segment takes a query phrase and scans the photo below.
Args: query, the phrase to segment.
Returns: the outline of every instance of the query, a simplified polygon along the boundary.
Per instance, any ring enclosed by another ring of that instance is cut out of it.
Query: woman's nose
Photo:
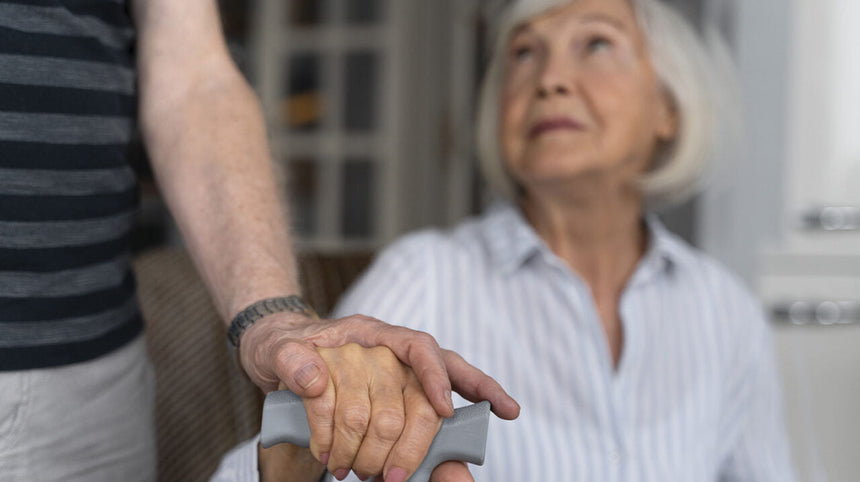
[[[568,87],[559,83],[554,84],[540,84],[538,91],[538,96],[541,98],[546,98],[550,97],[554,95],[559,96],[563,96],[569,94],[570,92]]]
[[[573,80],[573,75],[570,68],[564,61],[554,58],[549,58],[542,70],[538,85],[538,97],[543,99],[555,96],[563,96],[568,95],[572,92],[573,88],[572,84]]]

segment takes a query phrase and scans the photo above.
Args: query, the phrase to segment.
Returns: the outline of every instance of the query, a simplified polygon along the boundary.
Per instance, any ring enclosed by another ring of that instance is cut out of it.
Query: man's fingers
[[[452,388],[448,373],[443,361],[441,350],[435,340],[430,335],[424,334],[424,336],[409,344],[404,363],[408,364],[413,370],[436,413],[445,418],[453,416],[454,408],[451,394]]]
[[[295,340],[289,340],[273,346],[276,374],[281,381],[285,383],[289,390],[303,398],[312,398],[321,395],[324,391],[328,383],[329,376],[326,364],[313,346],[307,343]]]
[[[387,482],[403,482],[417,470],[426,455],[429,448],[442,423],[442,419],[423,394],[420,386],[416,383],[410,383],[404,389],[404,397],[406,413],[405,425],[401,436],[392,449],[385,463],[384,477]]]
[[[451,461],[443,463],[436,467],[431,475],[430,482],[474,482],[474,479],[471,474],[466,463],[458,461]]]
[[[508,395],[498,382],[467,362],[458,354],[449,350],[442,350],[447,370],[455,391],[468,400],[475,402],[486,400],[490,402],[494,413],[502,419],[513,420],[519,416],[520,406],[513,398]]]
[[[370,396],[371,406],[371,414],[370,425],[353,464],[353,469],[359,477],[375,475],[381,473],[390,451],[403,432],[405,421],[404,399],[402,387],[385,381],[371,387]]]

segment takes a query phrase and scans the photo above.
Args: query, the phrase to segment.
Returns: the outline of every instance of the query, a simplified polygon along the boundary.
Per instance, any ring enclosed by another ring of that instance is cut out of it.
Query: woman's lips
[[[534,138],[551,131],[560,130],[584,130],[584,125],[572,119],[560,117],[560,118],[545,119],[534,124],[529,132],[529,137]]]

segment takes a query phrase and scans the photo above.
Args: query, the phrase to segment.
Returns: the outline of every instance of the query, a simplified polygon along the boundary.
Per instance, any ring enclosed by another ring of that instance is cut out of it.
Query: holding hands
[[[415,372],[400,361],[393,351],[385,347],[364,348],[354,342],[335,348],[319,348],[315,350],[325,364],[327,382],[319,396],[304,399],[311,435],[311,450],[284,444],[261,450],[259,459],[262,480],[318,480],[325,467],[341,481],[352,470],[363,480],[380,474],[387,481],[402,482],[412,475],[421,463],[441,425],[442,419],[425,394]],[[465,463],[460,462],[447,462],[434,471],[432,481],[473,481]],[[492,380],[451,352],[440,350],[440,356],[458,370],[464,365],[487,379]],[[515,418],[515,412],[504,418]],[[500,387],[493,381],[490,386]]]
[[[334,320],[318,320],[299,313],[283,312],[267,316],[248,328],[241,337],[240,362],[252,381],[267,393],[277,389],[280,383],[294,393],[304,398],[314,398],[322,395],[328,386],[331,371],[316,348],[337,348],[352,343],[365,347],[387,347],[404,364],[412,368],[429,402],[439,416],[448,417],[453,416],[452,389],[470,401],[488,400],[495,414],[504,419],[515,419],[519,413],[519,406],[495,380],[468,363],[455,353],[441,348],[431,335],[399,326],[390,325],[377,319],[361,315],[354,315]]]

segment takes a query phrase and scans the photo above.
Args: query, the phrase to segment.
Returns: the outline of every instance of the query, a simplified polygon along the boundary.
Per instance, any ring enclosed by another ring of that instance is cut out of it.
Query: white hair
[[[668,95],[678,116],[679,126],[676,136],[665,149],[659,149],[651,163],[652,169],[641,178],[640,185],[646,206],[653,207],[681,202],[700,189],[708,163],[716,155],[719,139],[725,133],[722,128],[736,126],[739,120],[735,81],[727,49],[714,31],[706,30],[710,49],[687,21],[676,11],[658,0],[630,0],[660,84]],[[481,169],[490,187],[502,195],[514,197],[517,185],[506,170],[499,142],[500,98],[503,81],[505,52],[512,32],[526,21],[548,11],[566,4],[570,0],[516,0],[501,14],[496,30],[492,56],[484,80],[479,100],[477,124],[477,145]]]

